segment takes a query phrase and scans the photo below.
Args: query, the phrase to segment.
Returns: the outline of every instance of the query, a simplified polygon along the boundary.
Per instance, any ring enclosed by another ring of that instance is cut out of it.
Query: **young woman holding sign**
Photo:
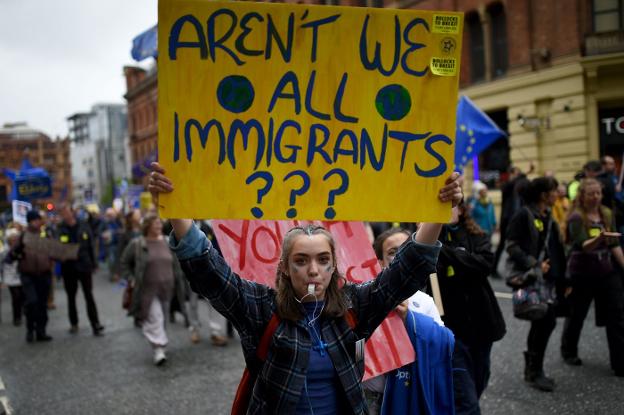
[[[171,246],[178,257],[193,290],[208,298],[216,309],[234,324],[239,333],[247,366],[253,375],[257,375],[247,413],[323,414],[346,413],[365,414],[367,409],[361,385],[364,369],[364,343],[391,310],[425,284],[429,274],[434,272],[440,245],[437,241],[441,224],[425,224],[402,246],[392,263],[373,281],[362,284],[345,283],[336,264],[336,246],[330,233],[320,226],[294,227],[284,237],[279,264],[276,273],[276,289],[246,280],[234,273],[190,219],[174,219]],[[174,187],[159,164],[153,163],[148,189],[155,195],[172,192]],[[456,204],[462,199],[460,175],[453,173],[439,193],[440,201]],[[270,341],[268,356],[265,362],[257,360],[256,352],[265,331],[275,315],[280,321]]]

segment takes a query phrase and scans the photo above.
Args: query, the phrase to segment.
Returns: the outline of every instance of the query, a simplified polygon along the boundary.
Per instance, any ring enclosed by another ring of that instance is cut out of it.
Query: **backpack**
[[[234,399],[231,412],[232,415],[242,415],[246,414],[250,403],[253,389],[258,376],[259,370],[252,374],[246,365]],[[259,362],[258,368],[261,368],[266,360],[268,353],[268,349],[272,338],[280,322],[280,318],[274,313],[265,330],[256,351],[256,356]],[[357,321],[354,310],[350,308],[345,316],[345,319],[350,328],[354,329],[357,324]]]

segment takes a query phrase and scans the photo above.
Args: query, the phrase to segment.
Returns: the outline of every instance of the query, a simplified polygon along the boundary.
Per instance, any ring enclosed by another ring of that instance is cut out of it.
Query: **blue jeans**
[[[490,375],[490,354],[493,343],[488,343],[481,345],[469,345],[463,342],[459,339],[455,337],[455,345],[453,357],[453,379],[456,415],[467,414],[480,414],[479,398],[487,386]]]
[[[24,295],[24,305],[28,332],[36,332],[39,336],[46,335],[46,327],[48,320],[47,307],[47,303],[51,282],[51,273],[40,275],[31,275],[21,274],[22,287]]]

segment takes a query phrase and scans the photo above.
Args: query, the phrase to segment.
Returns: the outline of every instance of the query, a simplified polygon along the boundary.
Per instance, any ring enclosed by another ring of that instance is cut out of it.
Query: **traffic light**
[[[48,203],[46,206],[47,210],[49,211],[53,211],[54,209],[54,204],[52,203]]]

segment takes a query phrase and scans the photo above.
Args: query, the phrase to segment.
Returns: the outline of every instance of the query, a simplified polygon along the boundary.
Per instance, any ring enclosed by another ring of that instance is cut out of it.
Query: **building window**
[[[485,80],[485,55],[483,30],[481,24],[478,13],[474,12],[467,15],[466,20],[466,24],[468,28],[469,36],[470,69],[470,77],[472,83]]]
[[[604,32],[622,30],[624,27],[624,0],[593,0],[593,16],[594,32]]]
[[[502,182],[506,181],[506,174],[511,164],[510,159],[510,150],[509,141],[506,137],[501,137],[493,143],[484,151],[479,156],[479,172],[480,180],[486,184],[490,188],[500,188]],[[487,112],[487,115],[504,131],[508,132],[508,126],[507,109]]]
[[[490,16],[491,28],[491,45],[492,67],[492,76],[495,78],[505,75],[508,66],[507,45],[506,18],[503,6],[501,3],[496,3],[489,8],[488,12]]]

